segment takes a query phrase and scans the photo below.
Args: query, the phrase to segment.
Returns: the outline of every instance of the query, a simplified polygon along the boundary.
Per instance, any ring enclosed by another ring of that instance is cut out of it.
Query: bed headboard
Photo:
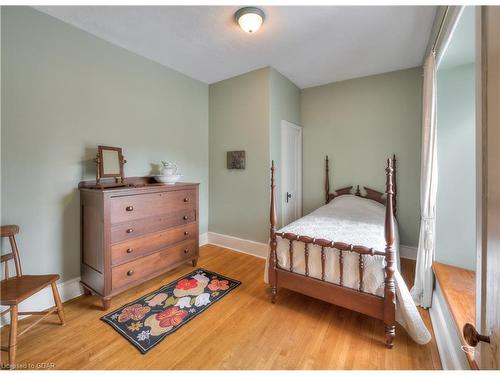
[[[365,186],[362,186],[365,192],[364,196],[361,192],[359,184],[356,187],[356,189],[352,186],[341,188],[334,191],[334,193],[330,193],[329,163],[328,155],[325,159],[325,204],[327,204],[333,199],[342,195],[348,195],[352,194],[363,198],[370,199],[385,205],[386,203],[386,194],[370,188]],[[393,167],[392,180],[393,188],[394,192],[393,197],[393,214],[396,215],[397,192],[396,177],[396,157],[397,156],[393,155],[392,160],[392,169]]]

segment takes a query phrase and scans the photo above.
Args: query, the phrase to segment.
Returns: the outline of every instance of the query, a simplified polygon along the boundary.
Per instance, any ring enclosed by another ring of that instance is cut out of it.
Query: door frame
[[[283,189],[284,185],[284,177],[285,169],[283,166],[284,155],[283,148],[283,134],[284,136],[283,128],[286,127],[292,128],[299,131],[299,136],[298,155],[296,167],[297,173],[297,184],[296,189],[298,198],[297,201],[298,218],[302,217],[302,162],[303,158],[302,151],[303,134],[301,126],[285,120],[281,120],[280,135],[281,152],[280,159],[281,157],[280,180],[280,190],[281,212],[281,223],[283,227],[285,220],[285,201],[283,198],[285,189]]]
[[[500,82],[500,70],[493,57],[498,55],[498,30],[500,30],[500,8],[493,6],[477,6],[476,11],[476,89],[477,94],[476,109],[476,211],[477,263],[476,268],[476,328],[479,333],[490,336],[492,329],[499,329],[500,319],[493,320],[492,301],[497,301],[500,288],[498,285],[500,261],[500,254],[495,251],[500,235],[499,219],[500,203],[500,175],[497,168],[500,155],[498,150],[500,139],[500,112],[497,106],[488,105],[498,97]],[[493,345],[480,342],[475,351],[477,364],[481,370],[491,370],[491,366],[500,367],[493,352]]]

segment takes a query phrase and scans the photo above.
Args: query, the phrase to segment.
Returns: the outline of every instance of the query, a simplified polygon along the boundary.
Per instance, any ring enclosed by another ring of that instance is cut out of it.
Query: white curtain
[[[436,62],[435,53],[431,51],[424,64],[423,101],[422,134],[421,167],[421,199],[421,221],[414,286],[411,290],[411,294],[417,305],[427,308],[431,306],[433,286],[433,278],[432,265],[435,249],[435,220],[437,185],[438,179],[436,138],[437,134],[436,113]]]

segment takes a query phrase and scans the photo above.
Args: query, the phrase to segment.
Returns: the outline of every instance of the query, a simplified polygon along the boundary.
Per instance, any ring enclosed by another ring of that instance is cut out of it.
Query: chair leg
[[[53,297],[57,308],[57,312],[62,325],[65,325],[65,321],[63,307],[60,298],[58,290],[56,285],[54,281],[53,283],[52,281],[51,286],[53,293]]]
[[[12,305],[10,312],[10,324],[9,345],[8,349],[9,355],[9,369],[14,369],[15,368],[17,337],[18,313],[18,305]]]

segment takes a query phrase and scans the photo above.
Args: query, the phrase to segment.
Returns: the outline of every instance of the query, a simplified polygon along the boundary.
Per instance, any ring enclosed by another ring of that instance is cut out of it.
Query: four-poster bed
[[[291,224],[279,231],[276,230],[276,193],[274,160],[271,168],[270,253],[267,272],[270,285],[272,302],[276,302],[278,286],[292,290],[381,320],[385,323],[386,347],[392,348],[395,335],[396,307],[396,287],[395,283],[396,257],[395,240],[398,232],[395,227],[396,201],[396,180],[395,175],[396,157],[387,159],[386,176],[386,190],[385,194],[364,186],[365,194],[363,196],[358,186],[352,195],[353,186],[335,190],[330,194],[328,156],[325,161],[325,199],[326,205],[298,221],[295,227]],[[359,221],[347,220],[345,226],[341,221],[348,205],[354,205],[355,217],[361,217],[366,209],[368,215],[383,221],[378,228],[370,223],[371,218]],[[357,231],[363,238],[363,230],[367,232],[362,241],[356,242]],[[338,238],[329,237],[329,233],[344,233]],[[337,223],[344,226],[336,232]],[[289,241],[285,252],[283,241]],[[349,237],[352,242],[342,242]],[[290,227],[296,230],[287,231]],[[374,233],[381,238],[373,237]]]

